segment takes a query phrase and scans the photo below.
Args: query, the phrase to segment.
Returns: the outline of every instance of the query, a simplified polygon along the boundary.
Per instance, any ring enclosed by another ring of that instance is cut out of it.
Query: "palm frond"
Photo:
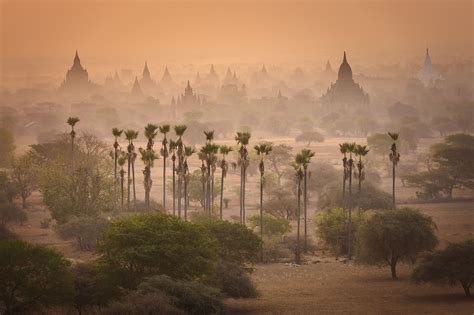
[[[123,129],[113,128],[112,131],[113,136],[117,138],[121,137],[122,133],[123,133]]]
[[[187,127],[186,125],[178,125],[174,127],[176,135],[180,137],[183,136],[185,131],[186,131]]]
[[[67,120],[67,124],[68,124],[72,127],[74,127],[76,123],[77,123],[81,120],[77,117],[69,117]]]
[[[164,124],[166,125],[159,126],[160,133],[167,135],[165,134],[168,133],[170,130],[170,125],[168,124]]]

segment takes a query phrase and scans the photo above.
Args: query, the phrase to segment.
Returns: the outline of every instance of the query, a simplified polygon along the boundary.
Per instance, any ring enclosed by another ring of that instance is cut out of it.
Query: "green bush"
[[[316,226],[316,234],[336,256],[342,255],[347,253],[348,249],[348,211],[341,208],[331,208],[321,213],[317,214],[315,222]],[[351,237],[352,248],[354,248],[356,241],[356,233],[359,226],[366,216],[362,209],[357,209],[352,214],[351,226],[352,238]]]
[[[5,225],[1,224],[0,225],[0,240],[12,240],[17,239],[17,236],[6,227]]]
[[[257,261],[259,252],[261,247],[261,241],[259,237],[253,233],[250,229],[243,225],[238,223],[233,223],[226,221],[216,220],[218,221],[209,221],[201,223],[212,237],[217,240],[218,246],[218,250],[221,260],[241,264],[249,263]]]
[[[247,272],[238,264],[224,262],[219,265],[211,276],[210,281],[211,285],[221,290],[221,292],[228,297],[235,298],[253,298],[257,297],[257,291],[252,282]]]
[[[424,253],[413,271],[412,280],[417,283],[429,282],[440,285],[446,284],[452,286],[460,283],[464,290],[465,296],[471,296],[470,292],[474,279],[474,238],[460,243],[451,243],[443,250],[438,250],[434,252],[430,252]]]
[[[124,287],[134,287],[145,277],[160,274],[164,274],[176,279],[193,279],[210,273],[217,261],[219,245],[203,226],[181,220],[174,216],[157,213],[132,215],[112,221],[102,234],[97,247],[97,251],[100,256],[99,260],[104,269],[114,275]]]
[[[224,308],[219,290],[204,285],[200,283],[187,281],[176,281],[167,276],[162,275],[158,276],[154,276],[143,282],[138,287],[138,292],[145,294],[153,294],[162,292],[169,296],[173,299],[172,302],[176,307],[190,314],[219,314],[223,313]]]
[[[357,191],[357,186],[353,181],[352,194],[352,204],[354,208],[360,208],[365,210],[380,209],[392,209],[392,196],[389,194],[368,183],[363,183],[360,197]],[[317,204],[319,209],[326,209],[338,207],[343,207],[342,188],[342,179],[340,183],[335,183],[327,186],[319,196]],[[346,205],[349,205],[350,201],[348,190],[346,190]],[[347,185],[345,189],[348,189]]]
[[[290,232],[291,231],[291,227],[288,220],[284,218],[275,216],[270,214],[263,214],[263,236],[268,238],[282,236]],[[260,235],[260,215],[258,214],[252,216],[248,218],[248,223],[250,227],[254,230],[254,232]]]
[[[396,268],[398,262],[403,262],[414,263],[419,252],[433,250],[437,243],[437,239],[435,234],[436,226],[431,217],[424,215],[418,210],[407,208],[402,209],[381,211],[375,213],[361,224],[358,230],[357,237],[358,242],[356,259],[361,262],[373,265],[389,265],[391,268],[392,278],[397,279]]]
[[[37,310],[44,307],[69,303],[72,299],[74,290],[71,274],[69,270],[70,263],[59,253],[45,246],[29,244],[25,242],[17,240],[12,240],[8,241],[0,241],[0,277],[1,281],[0,290],[0,312],[8,314],[14,314],[31,310]]]
[[[151,315],[159,315],[163,314],[172,315],[185,315],[187,313],[179,309],[172,304],[172,298],[160,291],[148,294],[144,294],[133,291],[126,295],[119,301],[115,301],[102,310],[101,314],[112,315],[140,315],[144,314]]]
[[[101,232],[105,229],[108,224],[107,220],[101,217],[72,217],[67,223],[60,225],[56,226],[55,229],[56,233],[63,239],[68,240],[73,239],[77,240],[77,242],[81,250],[91,250],[95,247],[98,238]]]

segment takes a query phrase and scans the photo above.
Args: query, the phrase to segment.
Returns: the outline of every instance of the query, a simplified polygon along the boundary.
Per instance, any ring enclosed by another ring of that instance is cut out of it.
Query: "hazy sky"
[[[447,61],[454,58],[473,58],[473,1],[348,1],[151,1],[102,1],[0,0],[1,53],[0,70],[5,75],[31,75],[63,73],[72,61],[74,52],[77,48],[90,73],[92,68],[111,69],[133,65],[142,66],[145,60],[160,65],[173,63],[278,62],[322,62],[329,59],[338,64],[343,50],[347,50],[352,61],[360,63],[393,63],[422,58],[425,48],[429,47],[437,61]]]

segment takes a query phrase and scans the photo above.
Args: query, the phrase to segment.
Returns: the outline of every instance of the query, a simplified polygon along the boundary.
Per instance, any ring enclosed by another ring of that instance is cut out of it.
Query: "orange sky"
[[[98,67],[109,69],[132,65],[142,66],[145,60],[160,65],[172,63],[249,62],[322,62],[329,58],[339,64],[341,52],[346,49],[355,63],[391,63],[422,58],[425,49],[428,45],[438,61],[446,61],[458,57],[473,58],[473,1],[405,1],[289,1],[145,1],[9,0],[0,0],[1,40],[0,72],[11,74],[34,74],[62,72],[71,63],[74,51],[78,49],[83,60],[87,60],[88,69]]]

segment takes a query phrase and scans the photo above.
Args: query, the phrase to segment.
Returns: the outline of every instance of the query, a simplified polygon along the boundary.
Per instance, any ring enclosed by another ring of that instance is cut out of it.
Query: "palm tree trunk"
[[[297,224],[297,237],[296,244],[295,259],[295,263],[299,265],[301,263],[300,252],[300,223],[301,193],[301,181],[302,180],[298,179],[298,185],[297,190],[298,188],[297,197],[297,212],[296,216]]]
[[[187,215],[188,205],[187,201],[188,197],[187,192],[187,181],[185,178],[184,183],[184,220],[187,221]]]
[[[244,168],[243,182],[242,199],[242,224],[244,225],[246,224],[245,201],[245,196],[246,178],[246,169]]]
[[[131,181],[130,177],[131,169],[131,157],[129,152],[128,157],[128,164],[127,181],[127,186],[128,184],[127,191],[127,211],[130,211],[130,206],[131,188]]]
[[[176,176],[175,167],[175,159],[173,159],[172,164],[172,170],[173,174],[172,178],[173,184],[173,215],[176,215],[176,181],[175,174]]]
[[[212,213],[210,196],[211,194],[211,167],[208,163],[207,169],[206,192],[207,192],[206,197],[206,202],[209,218],[211,218]]]
[[[118,210],[117,209],[117,186],[118,182],[117,173],[117,165],[118,161],[117,156],[117,148],[114,147],[114,211]]]
[[[263,182],[264,178],[262,173],[260,179],[260,234],[262,242],[263,242],[263,201]],[[260,256],[262,262],[263,260],[263,243],[262,244]]]
[[[211,212],[213,212],[214,204],[214,187],[215,189],[214,184],[214,171],[211,178],[211,187],[210,198]]]
[[[348,259],[351,260],[352,258],[352,230],[351,232],[352,226],[352,161],[349,166],[349,207],[348,228]]]
[[[221,180],[220,198],[220,220],[224,219],[223,218],[223,200],[224,182],[224,169],[222,169]]]
[[[136,203],[136,191],[135,178],[134,163],[135,163],[133,160],[131,164],[132,168],[132,175],[133,191],[133,196],[134,208],[135,212],[137,210]]]
[[[393,205],[393,209],[396,209],[395,192],[395,171],[396,167],[395,166],[395,162],[393,162],[392,169],[392,193],[393,201],[392,199]]]
[[[303,246],[304,253],[307,253],[307,170],[308,169],[304,168],[304,192],[303,196],[304,212],[304,248]]]
[[[243,219],[242,221],[243,213],[243,175],[243,166],[241,166],[240,181],[239,201],[240,211],[240,223],[243,224]]]
[[[121,211],[125,210],[124,209],[124,175],[122,172],[121,177]]]
[[[163,161],[163,207],[166,213],[166,158],[164,154]]]
[[[343,173],[344,171],[343,178],[342,195],[342,206],[345,214],[346,206],[346,200],[345,196],[346,186],[346,179],[347,181],[346,170],[344,166]]]
[[[178,191],[177,195],[178,201],[178,217],[181,218],[181,212],[182,206],[181,208],[182,202],[182,180],[181,171],[178,175]]]

